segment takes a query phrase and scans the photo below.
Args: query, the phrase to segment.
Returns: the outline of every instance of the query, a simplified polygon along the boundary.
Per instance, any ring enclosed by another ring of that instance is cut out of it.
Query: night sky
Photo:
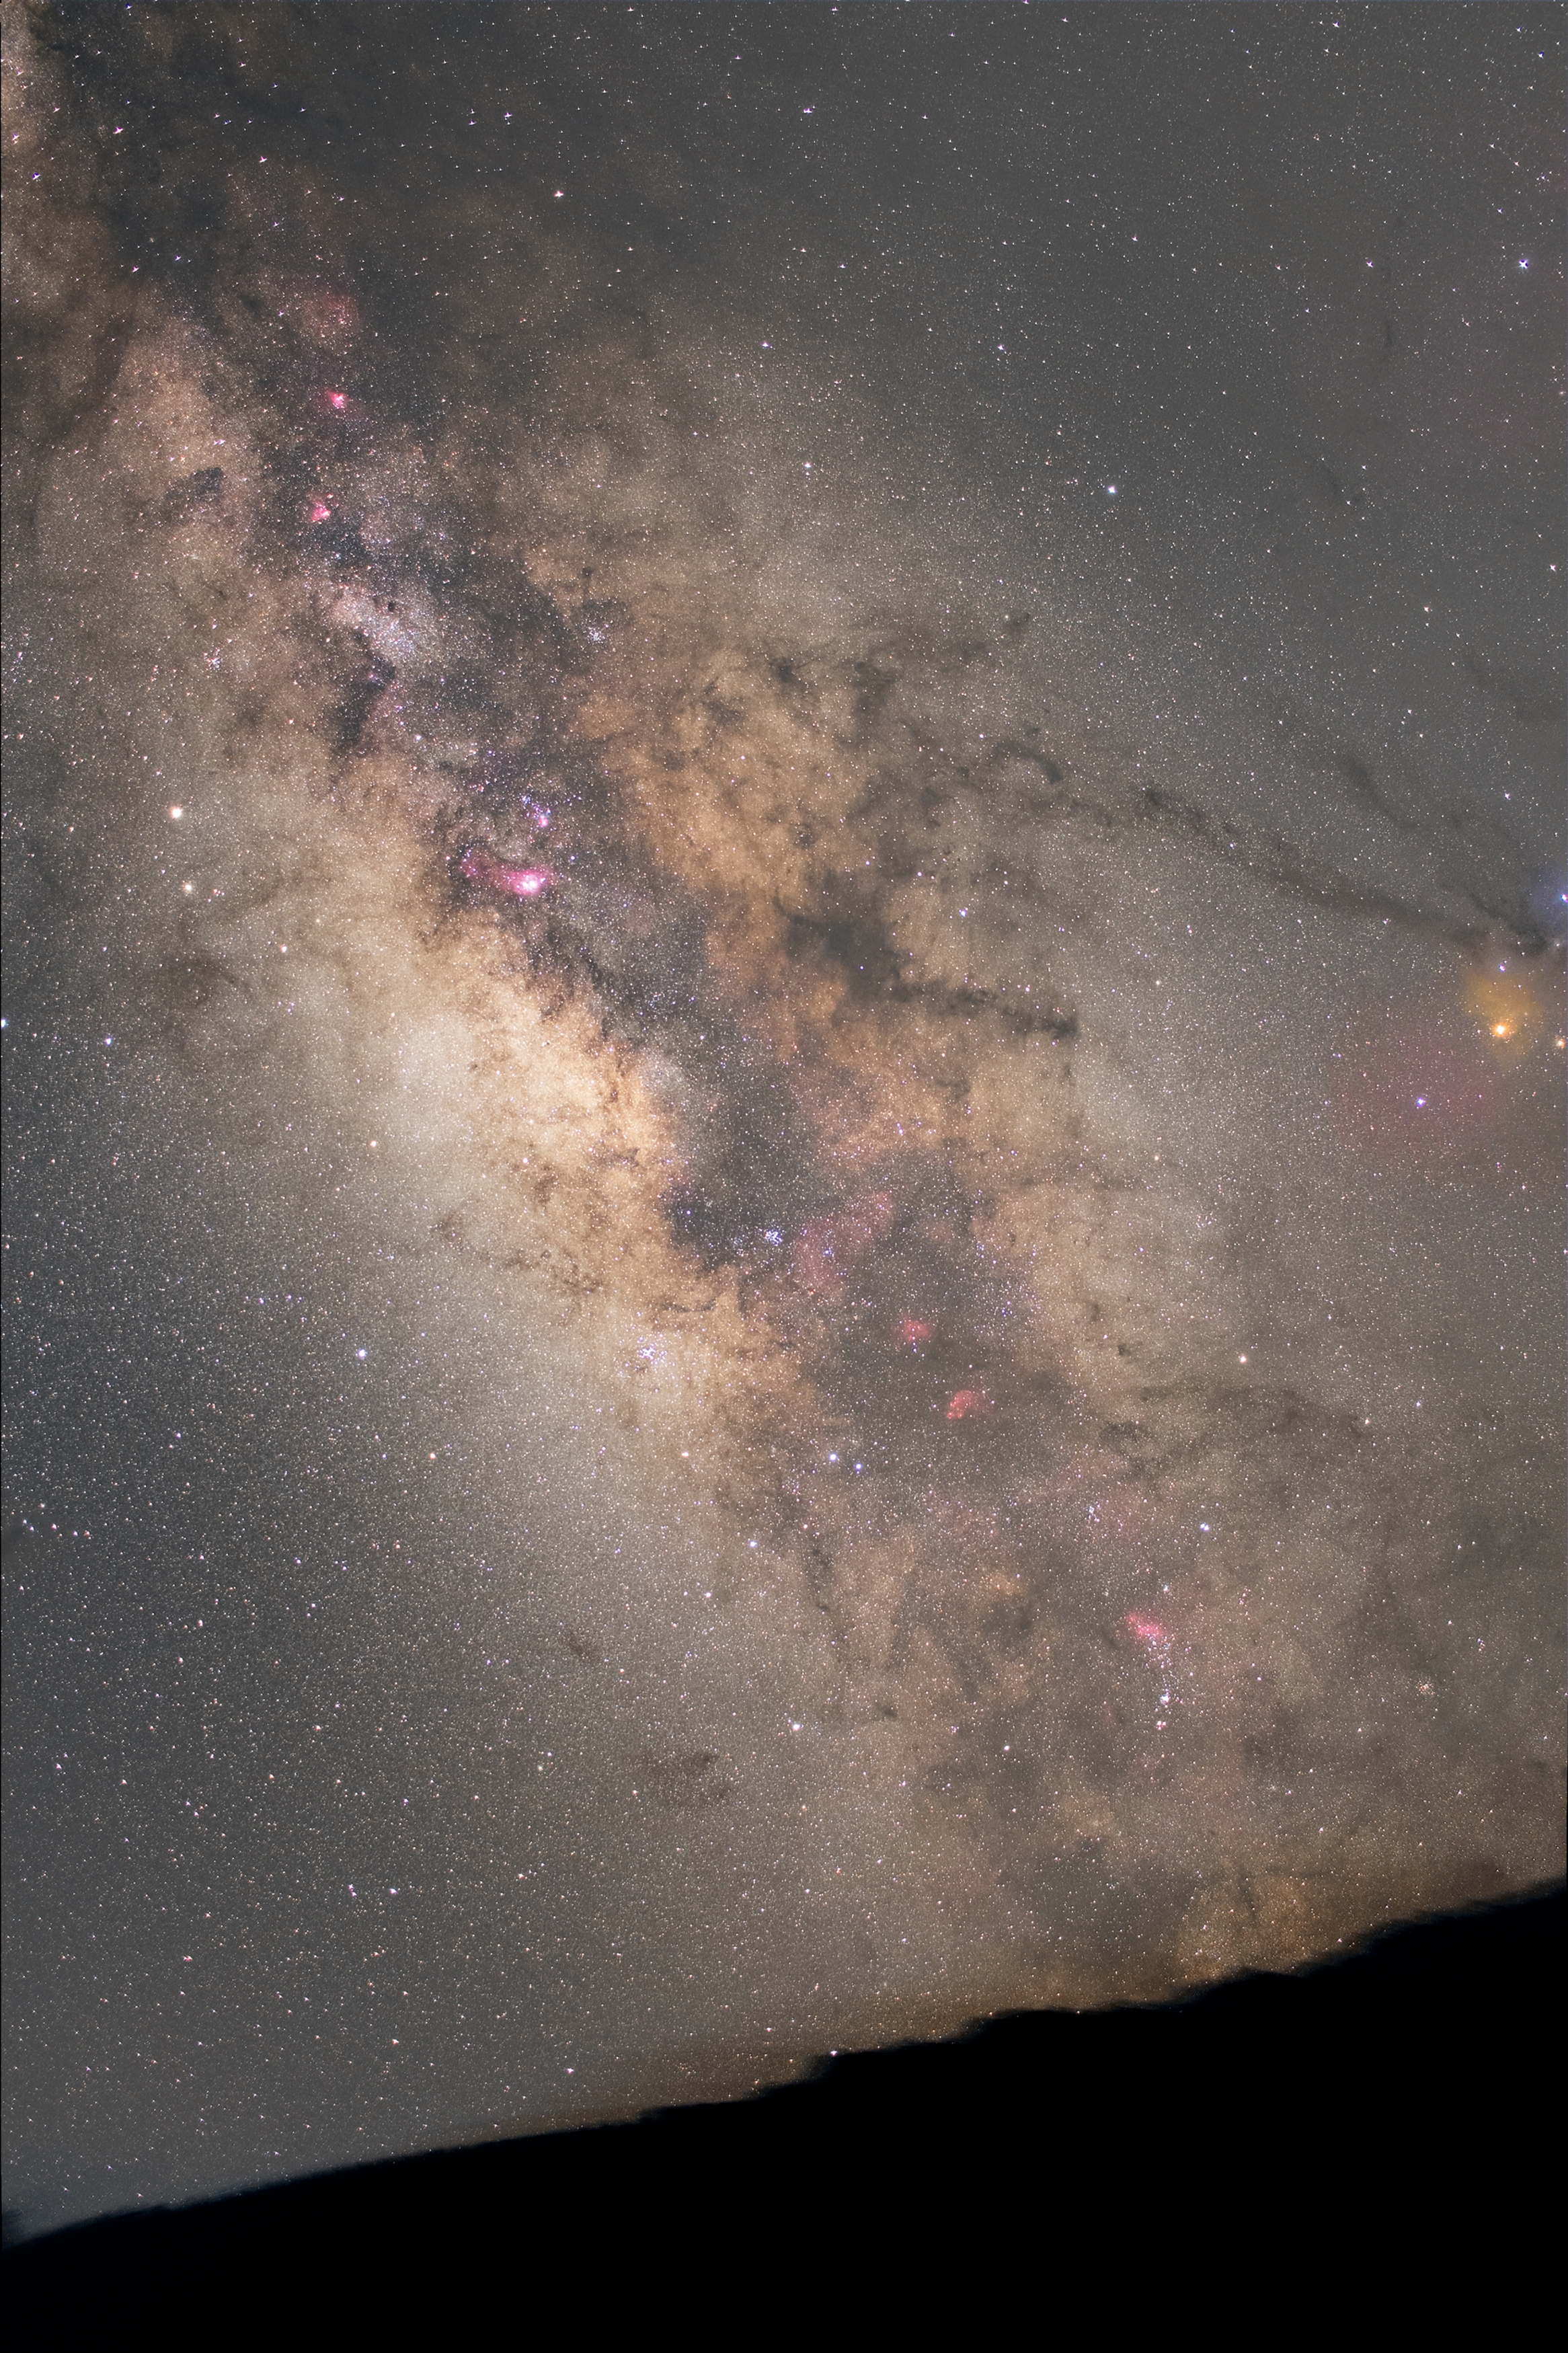
[[[1547,1881],[1562,1869],[1563,870],[1562,11],[1535,5],[173,5],[6,10],[5,1007],[7,2201],[31,2228],[429,2146],[740,2091],[811,2059],[1019,2006],[1142,1999],[1347,1947],[1380,1925]]]

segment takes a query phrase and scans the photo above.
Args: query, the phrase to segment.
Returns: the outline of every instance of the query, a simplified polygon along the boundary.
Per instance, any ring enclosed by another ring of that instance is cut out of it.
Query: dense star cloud
[[[1255,1964],[1289,1966],[1423,1908],[1531,1884],[1560,1868],[1561,1234],[1552,1220],[1564,1069],[1556,13],[979,7],[173,7],[19,9],[8,25],[7,1255],[12,1847],[10,2197],[37,2221],[777,2077],[805,2057],[1025,2004],[1158,1996]]]

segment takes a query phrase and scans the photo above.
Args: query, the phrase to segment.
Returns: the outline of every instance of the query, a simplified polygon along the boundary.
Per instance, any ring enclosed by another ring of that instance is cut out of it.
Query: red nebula
[[[1125,1622],[1136,1637],[1152,1650],[1165,1645],[1171,1640],[1166,1630],[1156,1622],[1142,1619],[1133,1613],[1128,1613]]]
[[[985,1390],[964,1388],[955,1393],[950,1400],[946,1411],[946,1418],[949,1421],[985,1418],[994,1411],[994,1402]]]
[[[318,386],[310,395],[310,404],[319,414],[345,422],[363,422],[368,412],[363,403],[342,389],[330,386]]]
[[[479,848],[470,848],[460,860],[459,871],[467,880],[477,886],[523,901],[538,897],[558,880],[548,869],[510,867],[501,863]]]
[[[897,1335],[900,1343],[918,1350],[922,1344],[931,1336],[933,1326],[929,1323],[911,1318],[905,1318],[897,1325]]]
[[[320,499],[312,500],[310,514],[310,522],[314,526],[331,519],[332,510]]]

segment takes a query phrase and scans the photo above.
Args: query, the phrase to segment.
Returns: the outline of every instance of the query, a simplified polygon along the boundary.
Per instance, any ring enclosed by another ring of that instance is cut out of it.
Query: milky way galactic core
[[[943,2031],[1003,2007],[1143,1999],[1338,1949],[1392,1919],[1535,1883],[1560,1871],[1563,1042],[1558,11],[950,7],[203,7],[8,8],[7,943],[11,2201],[38,2223],[417,2147],[749,2089],[836,2047]]]

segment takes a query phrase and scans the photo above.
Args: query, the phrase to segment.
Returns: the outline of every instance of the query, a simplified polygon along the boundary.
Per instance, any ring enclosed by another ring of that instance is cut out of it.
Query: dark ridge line
[[[423,2242],[433,2263],[446,2263],[456,2232],[471,2257],[489,2242],[498,2266],[512,2259],[531,2225],[599,2242],[608,2231],[692,2221],[711,2209],[751,2216],[759,2185],[812,2212],[827,2181],[848,2193],[868,2166],[892,2166],[922,2210],[993,2198],[1005,2178],[1026,2200],[1048,2186],[1103,2229],[1110,2183],[1148,2131],[1150,2108],[1181,2116],[1179,2140],[1189,2179],[1140,2156],[1140,2190],[1165,2207],[1237,2197],[1274,2214],[1282,2182],[1300,2191],[1348,2174],[1380,2185],[1393,2158],[1432,2184],[1471,2170],[1478,2187],[1501,2166],[1541,2170],[1526,2116],[1542,2124],[1541,2050],[1558,2010],[1568,1901],[1562,1880],[1375,1931],[1347,1951],[1289,1971],[1249,1971],[1173,2000],[994,2014],[947,2037],[826,2055],[800,2078],[754,2092],[500,2139],[475,2129],[446,2147],[302,2177],[190,2204],[128,2211],[26,2238],[25,2214],[7,2214],[6,2283],[58,2325],[70,2306],[143,2282],[163,2299],[184,2281],[206,2295],[246,2276],[229,2266],[287,2253],[278,2293],[298,2295],[297,2262],[308,2251],[339,2269],[357,2253]],[[1006,2170],[971,2180],[952,2171],[987,2158]]]

